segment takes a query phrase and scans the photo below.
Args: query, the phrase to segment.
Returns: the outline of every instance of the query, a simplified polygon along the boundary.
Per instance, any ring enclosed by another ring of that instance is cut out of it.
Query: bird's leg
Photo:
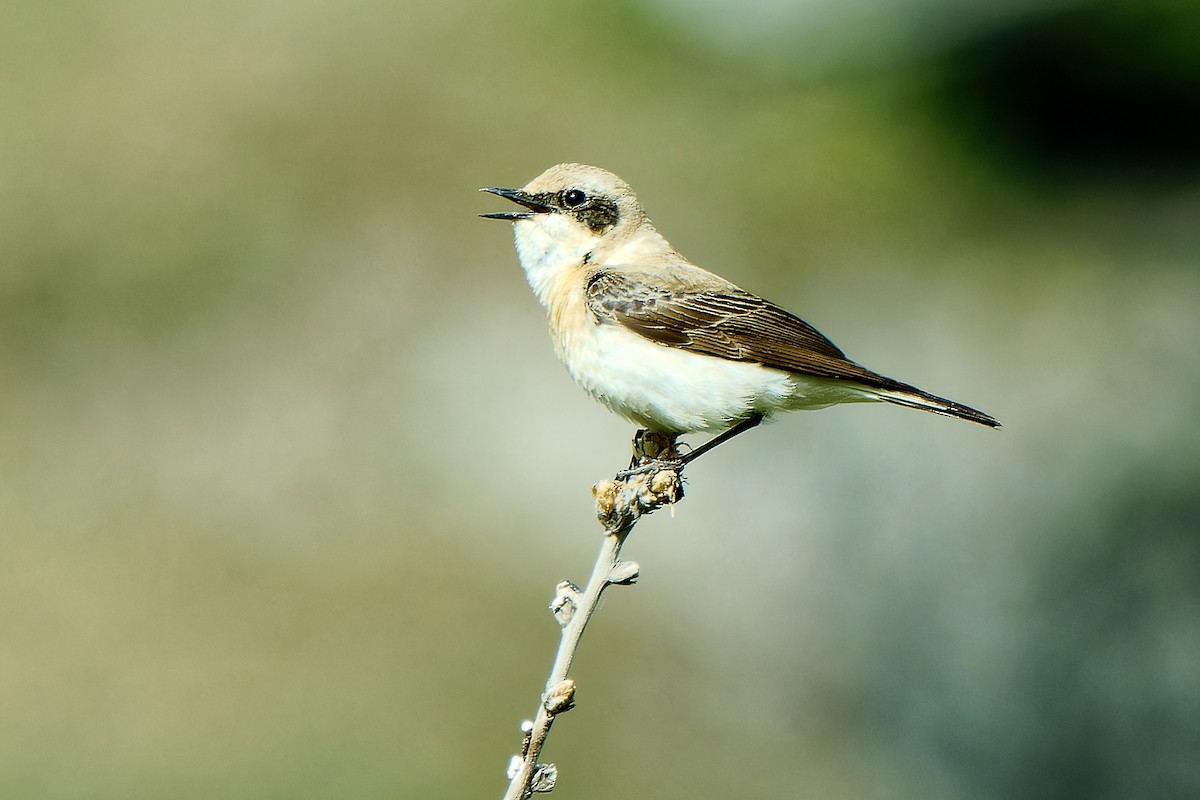
[[[754,414],[713,438],[699,447],[692,450],[680,458],[681,465],[685,465],[693,461],[702,455],[734,437],[759,425],[763,419],[763,414]]]
[[[634,447],[634,465],[648,461],[665,462],[679,461],[681,457],[676,444],[677,434],[670,434],[641,430],[635,438]]]
[[[659,433],[641,429],[635,434],[633,446],[634,452],[629,469],[618,473],[618,477],[628,477],[635,474],[652,472],[661,469],[673,469],[678,471],[707,452],[738,435],[759,425],[764,417],[760,414],[754,414],[684,455],[677,448],[676,435]]]
[[[649,432],[647,429],[639,428],[636,432],[633,438],[631,460],[628,469],[631,470],[638,466],[639,461],[642,456],[642,443],[644,438]]]
[[[676,444],[677,434],[669,434],[639,429],[633,440],[633,455],[628,469],[618,473],[617,478],[625,478],[637,474],[650,473],[663,469],[679,469],[684,462]]]

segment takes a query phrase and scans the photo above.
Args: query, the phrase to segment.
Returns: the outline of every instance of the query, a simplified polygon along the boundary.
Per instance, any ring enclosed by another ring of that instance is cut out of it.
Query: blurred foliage
[[[946,77],[944,114],[966,120],[980,150],[994,149],[1004,163],[1028,170],[1027,180],[1043,174],[1042,186],[1068,179],[1085,183],[1110,182],[1128,188],[1144,182],[1157,191],[1193,184],[1200,165],[1200,50],[1194,46],[1200,34],[1200,16],[1190,4],[1167,0],[1135,4],[1112,2],[1087,3],[999,30],[948,53],[943,61]]]
[[[559,763],[561,796],[1178,797],[1200,793],[1200,568],[1196,395],[1200,387],[1200,156],[1196,4],[1181,1],[753,3],[568,4],[214,3],[199,5],[14,1],[0,15],[0,532],[0,796],[33,798],[478,796],[502,792],[504,767],[549,666],[556,629],[545,608],[557,579],[583,577],[597,544],[586,487],[624,463],[630,427],[589,403],[557,366],[503,226],[474,218],[493,207],[477,186],[520,185],[554,162],[575,159],[611,168],[634,184],[657,224],[684,253],[799,312],[867,365],[995,413],[1007,426],[996,435],[928,416],[868,407],[792,416],[696,464],[679,515],[648,520],[630,545],[644,581],[608,599],[576,663],[580,706],[557,725],[546,755]]]

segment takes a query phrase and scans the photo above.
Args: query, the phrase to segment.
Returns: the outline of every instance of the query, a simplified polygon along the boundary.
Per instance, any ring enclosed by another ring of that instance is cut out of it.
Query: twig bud
[[[625,560],[617,562],[609,573],[607,580],[608,584],[630,585],[636,582],[640,573],[639,565],[635,561]]]
[[[592,493],[596,503],[598,516],[603,519],[612,515],[616,507],[618,496],[618,488],[617,483],[609,479],[605,479],[600,481],[592,487]]]
[[[580,597],[580,592],[577,586],[568,581],[562,581],[556,587],[556,594],[549,607],[559,624],[564,627],[569,623],[578,608]]]
[[[557,769],[555,765],[551,763],[549,764],[537,764],[530,783],[530,791],[536,793],[546,793],[552,791],[556,785],[557,775]]]
[[[523,738],[520,755],[521,759],[527,756],[532,739],[534,728],[534,722],[527,720],[521,723],[521,730],[523,734]]]
[[[547,694],[543,704],[547,712],[553,716],[573,708],[576,686],[574,681],[570,679],[565,679],[552,688]]]
[[[683,497],[682,484],[679,473],[674,470],[661,470],[653,474],[650,483],[650,489],[660,503],[672,504],[678,502]]]

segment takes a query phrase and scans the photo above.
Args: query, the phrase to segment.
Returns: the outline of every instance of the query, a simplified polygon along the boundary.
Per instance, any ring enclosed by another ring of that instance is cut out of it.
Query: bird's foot
[[[662,471],[680,472],[685,463],[680,457],[672,459],[645,459],[638,462],[636,466],[631,465],[629,469],[623,470],[616,473],[616,479],[624,479],[638,475],[653,474]]]
[[[680,472],[686,463],[678,449],[676,435],[649,431],[642,429],[636,433],[633,442],[633,454],[629,468],[617,473],[617,479],[625,479],[635,475],[650,474],[665,470]]]
[[[613,479],[600,481],[593,488],[598,517],[608,532],[624,536],[637,519],[665,505],[672,507],[683,498],[682,470],[685,463],[676,446],[676,436],[639,430],[633,440],[633,457],[629,469],[618,472]]]

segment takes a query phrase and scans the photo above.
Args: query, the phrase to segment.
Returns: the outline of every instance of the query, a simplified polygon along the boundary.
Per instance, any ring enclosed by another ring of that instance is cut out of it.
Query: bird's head
[[[479,216],[514,222],[518,246],[523,250],[535,250],[553,260],[581,258],[602,248],[614,248],[642,227],[646,220],[637,198],[627,183],[612,173],[596,167],[565,162],[550,168],[520,189],[486,188],[480,190],[503,197],[521,206],[525,210],[487,213]]]

